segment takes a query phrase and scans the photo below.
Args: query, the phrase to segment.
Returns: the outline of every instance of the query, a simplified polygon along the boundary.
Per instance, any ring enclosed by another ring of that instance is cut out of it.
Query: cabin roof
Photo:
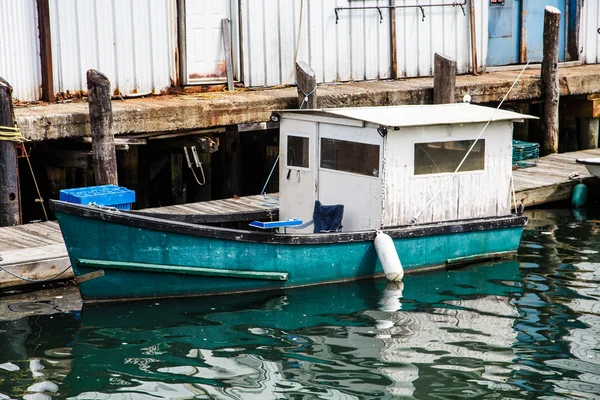
[[[405,127],[473,123],[487,123],[493,116],[493,121],[537,119],[536,117],[505,110],[487,107],[465,103],[457,103],[453,104],[429,105],[405,105],[381,107],[364,107],[300,110],[282,110],[281,113],[296,113],[326,117],[351,119],[388,127]]]

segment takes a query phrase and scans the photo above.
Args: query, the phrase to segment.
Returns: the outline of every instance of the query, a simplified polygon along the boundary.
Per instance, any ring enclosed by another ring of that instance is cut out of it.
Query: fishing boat
[[[598,178],[600,178],[600,158],[595,157],[597,158],[590,158],[576,159],[576,162],[585,165],[585,166],[590,174]]]
[[[515,254],[527,219],[523,216],[511,214],[512,134],[513,123],[530,117],[522,114],[463,103],[457,104],[282,111],[277,113],[280,129],[278,221],[252,221],[242,229],[224,228],[205,216],[202,224],[169,216],[57,201],[52,202],[82,296],[87,301],[219,294],[280,289],[380,276],[384,273],[374,245],[378,231],[387,234],[406,272],[458,265],[487,259],[508,257]]]

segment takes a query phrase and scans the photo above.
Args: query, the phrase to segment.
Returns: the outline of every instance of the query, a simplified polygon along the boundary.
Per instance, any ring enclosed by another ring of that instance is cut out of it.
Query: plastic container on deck
[[[121,210],[131,210],[131,204],[135,202],[135,192],[126,188],[114,185],[104,185],[100,186],[95,186],[79,188],[66,189],[60,190],[60,200],[76,204],[88,205],[93,203],[98,205],[114,207]]]

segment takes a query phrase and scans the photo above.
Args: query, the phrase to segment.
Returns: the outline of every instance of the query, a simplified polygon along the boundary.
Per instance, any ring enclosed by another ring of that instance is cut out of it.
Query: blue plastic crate
[[[78,188],[60,190],[60,200],[72,203],[88,205],[92,203],[105,206],[109,206],[124,210],[131,210],[131,204],[135,202],[135,192],[126,188],[114,185],[97,186]]]

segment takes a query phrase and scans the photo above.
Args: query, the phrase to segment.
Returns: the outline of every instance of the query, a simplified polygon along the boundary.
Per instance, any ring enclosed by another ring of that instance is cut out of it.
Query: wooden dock
[[[517,203],[529,207],[542,204],[570,199],[573,188],[580,180],[587,184],[595,185],[600,182],[597,178],[590,175],[584,165],[576,163],[576,159],[583,158],[600,157],[600,149],[579,151],[557,154],[541,157],[535,167],[516,169],[513,173]],[[569,178],[574,174],[578,174],[576,178]]]
[[[65,269],[67,270],[55,279],[67,279],[73,276],[72,271],[68,268],[70,264],[57,222],[51,221],[11,227],[0,228],[0,266],[16,275],[35,280],[49,279]],[[537,166],[513,171],[517,203],[529,207],[546,203],[570,199],[573,187],[581,180],[585,183],[594,184],[598,179],[589,175],[585,166],[575,163],[577,158],[600,157],[600,149],[582,151],[550,155],[539,159]],[[159,214],[175,214],[180,221],[201,223],[206,215],[223,215],[221,222],[226,223],[231,213],[236,213],[236,218],[242,217],[249,221],[267,218],[277,213],[277,207],[274,201],[261,195],[210,201],[141,210],[141,211]],[[0,289],[29,283],[0,270]],[[578,174],[578,179],[570,178],[574,173]]]

